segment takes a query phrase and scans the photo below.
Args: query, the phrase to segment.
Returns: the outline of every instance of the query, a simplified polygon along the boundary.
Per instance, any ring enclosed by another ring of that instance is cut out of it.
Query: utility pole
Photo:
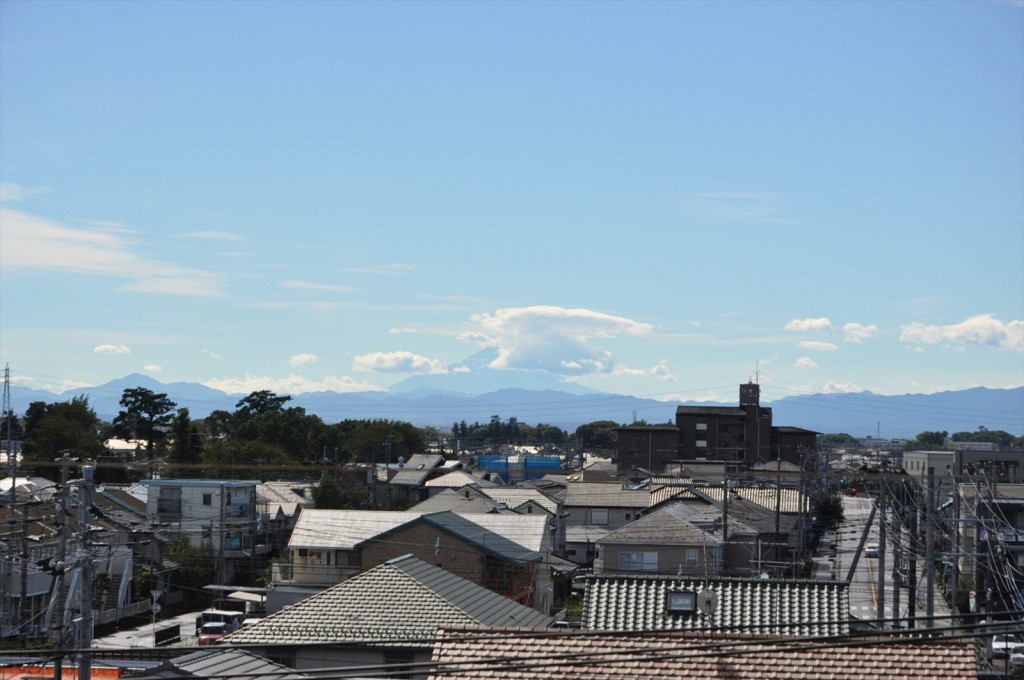
[[[908,627],[912,629],[916,627],[917,576],[918,515],[917,502],[911,505],[915,508],[910,514],[910,526],[908,548]],[[917,498],[917,487],[915,482],[910,492]]]
[[[926,624],[928,628],[934,627],[934,578],[935,574],[934,559],[933,511],[935,492],[935,484],[934,467],[927,467],[927,497],[924,505],[926,542],[925,548],[926,552]]]
[[[93,640],[93,589],[94,567],[91,551],[90,530],[93,481],[95,467],[85,465],[82,469],[83,477],[80,484],[78,515],[80,547],[79,554],[79,563],[81,584],[80,595],[80,639],[78,646],[80,650],[79,669],[78,680],[91,680],[91,670],[92,656],[90,651]]]
[[[961,509],[960,505],[961,501],[960,489],[958,480],[954,478],[953,510],[954,528],[954,549],[952,565],[952,584],[951,611],[952,617],[951,624],[954,628],[959,625],[958,594],[960,572],[959,568],[961,547],[961,530],[960,513]]]
[[[893,531],[893,569],[894,577],[893,581],[894,585],[893,590],[893,628],[897,629],[901,627],[900,620],[900,605],[901,585],[899,581],[899,571],[901,563],[902,551],[901,543],[903,538],[902,523],[900,514],[894,510],[893,515],[894,526]]]
[[[10,508],[7,520],[9,531],[9,545],[13,546],[16,529],[17,515],[16,489],[17,485],[17,457],[13,449],[11,433],[11,420],[7,418],[6,447],[8,462],[10,485]],[[10,630],[14,630],[17,623],[14,616],[14,612],[12,588],[13,584],[3,583],[4,595],[6,607],[4,609],[4,619],[1,623],[10,625]],[[5,364],[4,375],[3,401],[2,408],[3,412],[0,416],[5,417],[10,410],[10,389],[9,384],[10,376],[9,365]],[[6,562],[5,580],[12,575],[11,562]],[[22,563],[22,574],[26,566]],[[25,597],[22,593],[22,602]]]
[[[54,565],[55,569],[54,582],[54,598],[59,598],[63,590],[66,558],[66,544],[69,526],[68,521],[68,502],[69,452],[64,450],[60,459],[62,466],[61,472],[59,537],[57,561]],[[57,648],[64,649],[64,628],[62,624],[62,617],[54,617],[50,622],[52,632],[58,641]],[[60,680],[62,676],[63,657],[58,657],[55,662],[55,679]]]
[[[886,527],[887,519],[886,515],[887,503],[887,487],[883,484],[880,502],[879,539],[878,570],[877,571],[877,616],[879,629],[884,629],[885,615],[885,568],[886,546]]]

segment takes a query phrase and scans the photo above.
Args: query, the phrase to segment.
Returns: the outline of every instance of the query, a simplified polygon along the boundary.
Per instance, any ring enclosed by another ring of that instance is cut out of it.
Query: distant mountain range
[[[288,406],[299,406],[331,423],[346,419],[390,419],[446,429],[458,421],[487,423],[495,415],[506,421],[511,417],[530,425],[544,423],[572,431],[585,422],[608,419],[625,425],[639,419],[655,424],[674,422],[677,405],[734,406],[738,403],[670,402],[599,392],[568,383],[555,384],[534,380],[529,389],[518,387],[475,393],[471,389],[485,384],[477,378],[458,378],[473,375],[473,371],[439,376],[434,383],[422,376],[399,383],[389,391],[347,393],[325,392],[294,394]],[[773,425],[801,427],[823,433],[846,433],[857,437],[912,438],[923,431],[973,432],[982,426],[991,430],[1004,430],[1016,436],[1024,434],[1024,387],[1009,389],[978,388],[929,394],[886,396],[869,392],[802,395],[761,403],[773,409]],[[119,401],[125,389],[139,387],[166,394],[180,407],[187,407],[193,419],[203,418],[214,410],[233,411],[244,394],[229,394],[195,383],[162,383],[146,375],[134,374],[97,386],[72,390],[58,394],[11,385],[12,410],[21,415],[32,401],[57,402],[83,394],[101,419],[111,421],[120,410]]]

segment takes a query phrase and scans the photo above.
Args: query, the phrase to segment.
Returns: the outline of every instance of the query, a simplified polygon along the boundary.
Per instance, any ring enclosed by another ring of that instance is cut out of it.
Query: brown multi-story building
[[[739,406],[699,406],[681,405],[677,407],[675,425],[619,427],[617,447],[619,473],[624,474],[641,467],[653,474],[663,474],[690,464],[721,464],[723,474],[732,474],[744,471],[753,464],[781,459],[799,465],[805,465],[805,453],[816,448],[816,432],[794,427],[772,427],[772,408],[760,406],[760,386],[754,382],[739,386]]]

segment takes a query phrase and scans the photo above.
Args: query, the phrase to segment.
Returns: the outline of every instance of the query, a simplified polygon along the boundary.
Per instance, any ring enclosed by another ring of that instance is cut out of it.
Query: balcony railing
[[[359,567],[343,567],[334,565],[272,564],[272,580],[276,584],[311,586],[329,586],[338,583],[359,573]]]

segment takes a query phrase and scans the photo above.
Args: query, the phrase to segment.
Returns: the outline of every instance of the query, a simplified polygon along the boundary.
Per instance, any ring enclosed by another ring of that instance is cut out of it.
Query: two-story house
[[[239,561],[267,552],[267,545],[260,542],[257,521],[257,481],[179,479],[147,479],[140,483],[148,489],[147,514],[151,522],[159,524],[172,539],[183,537],[193,546],[210,545],[217,560],[217,579],[222,584],[232,583],[238,571]]]

